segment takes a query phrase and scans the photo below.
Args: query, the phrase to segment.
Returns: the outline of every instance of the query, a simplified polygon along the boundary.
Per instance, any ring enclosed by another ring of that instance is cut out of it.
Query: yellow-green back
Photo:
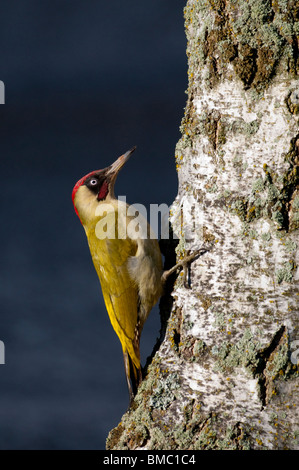
[[[127,265],[128,259],[136,254],[137,248],[137,244],[135,240],[128,239],[118,239],[118,219],[116,210],[115,215],[115,238],[98,239],[96,232],[96,224],[102,219],[98,217],[86,232],[90,250],[96,271],[100,280],[104,299],[111,323],[121,343],[124,352],[127,351],[136,367],[140,368],[139,348],[134,347],[135,329],[137,322],[138,294],[138,289],[131,278],[128,271]],[[106,219],[109,224],[109,214],[105,214]],[[113,212],[110,217],[114,217]]]

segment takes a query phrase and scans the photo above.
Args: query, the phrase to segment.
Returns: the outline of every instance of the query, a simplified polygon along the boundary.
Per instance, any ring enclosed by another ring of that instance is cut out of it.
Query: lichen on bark
[[[176,147],[175,156],[180,189],[172,207],[171,224],[180,239],[176,251],[178,258],[204,244],[211,249],[190,265],[190,289],[186,288],[178,277],[171,292],[167,292],[161,302],[162,327],[160,340],[145,372],[145,377],[132,407],[123,417],[120,424],[108,436],[107,449],[299,449],[298,414],[298,400],[299,374],[293,347],[299,343],[298,299],[299,191],[299,105],[298,58],[299,6],[297,1],[227,0],[188,0],[185,10],[189,83],[187,102],[181,128],[182,136]]]

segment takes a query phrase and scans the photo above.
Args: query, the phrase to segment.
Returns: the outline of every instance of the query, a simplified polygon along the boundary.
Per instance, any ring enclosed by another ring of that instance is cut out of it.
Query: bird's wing
[[[93,253],[93,258],[95,267],[100,280],[104,299],[111,323],[120,340],[123,350],[128,352],[133,362],[137,368],[140,367],[139,351],[139,347],[134,347],[135,331],[137,320],[138,298],[138,289],[128,272],[127,265],[129,257],[134,256],[137,249],[137,245],[136,241],[129,239],[105,239],[103,240],[97,240],[96,246],[90,248]]]

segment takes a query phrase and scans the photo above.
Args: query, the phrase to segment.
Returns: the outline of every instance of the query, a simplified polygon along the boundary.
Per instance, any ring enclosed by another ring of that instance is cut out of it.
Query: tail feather
[[[130,377],[134,397],[136,395],[138,388],[142,380],[142,372],[141,367],[137,368],[129,356]]]
[[[123,352],[124,358],[126,376],[128,387],[130,399],[130,404],[131,404],[137,392],[139,386],[142,380],[142,371],[139,363],[139,367],[136,367],[127,351]]]

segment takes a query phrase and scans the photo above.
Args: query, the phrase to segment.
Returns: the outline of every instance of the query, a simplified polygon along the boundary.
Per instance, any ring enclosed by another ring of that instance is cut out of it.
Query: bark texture
[[[298,58],[299,2],[294,0],[188,0],[185,10],[189,83],[187,104],[181,128],[182,136],[176,147],[176,160],[179,182],[179,193],[173,204],[171,220],[174,232],[180,236],[176,251],[178,258],[204,245],[212,249],[191,264],[190,271],[190,289],[184,287],[178,275],[171,296],[166,294],[161,303],[162,325],[160,343],[147,368],[146,375],[133,405],[107,439],[107,449],[299,449],[299,378],[298,367],[299,349],[298,292],[299,198],[299,62]]]

